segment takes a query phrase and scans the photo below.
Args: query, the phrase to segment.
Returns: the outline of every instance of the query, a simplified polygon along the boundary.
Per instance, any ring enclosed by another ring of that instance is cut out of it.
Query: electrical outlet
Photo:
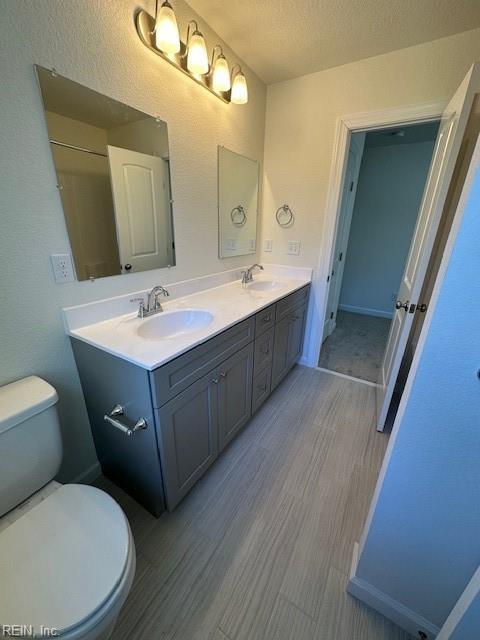
[[[50,256],[53,269],[55,282],[58,283],[65,283],[74,281],[74,274],[72,262],[70,254],[54,254]]]
[[[272,252],[272,249],[273,243],[271,239],[265,239],[264,244],[264,251],[267,252]]]
[[[288,241],[287,244],[287,255],[291,255],[298,256],[300,255],[300,241]]]

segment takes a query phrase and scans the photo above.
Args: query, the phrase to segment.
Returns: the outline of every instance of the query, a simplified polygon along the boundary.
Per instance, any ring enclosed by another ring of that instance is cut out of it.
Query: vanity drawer
[[[271,368],[269,367],[262,371],[253,378],[252,399],[252,415],[256,412],[269,396],[271,388]]]
[[[257,337],[269,329],[274,326],[275,320],[275,304],[273,304],[256,314],[255,319],[255,336]]]
[[[161,407],[168,401],[243,347],[254,340],[255,317],[251,317],[237,324],[211,339],[150,373],[153,404],[155,408]]]
[[[310,284],[299,290],[294,292],[278,302],[276,306],[276,322],[279,322],[293,312],[295,308],[306,302],[308,296]]]
[[[254,353],[254,375],[256,375],[266,367],[271,365],[273,357],[274,333],[274,326],[255,340]]]

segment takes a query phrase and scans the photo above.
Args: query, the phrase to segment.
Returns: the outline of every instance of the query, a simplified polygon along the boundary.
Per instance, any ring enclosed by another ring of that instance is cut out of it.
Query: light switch
[[[249,240],[249,250],[253,252],[257,251],[256,250],[256,239],[254,238]]]
[[[226,250],[228,251],[232,251],[236,250],[237,246],[237,242],[236,239],[229,238],[226,242]]]
[[[271,239],[265,239],[264,244],[264,251],[267,252],[272,252],[272,246],[273,244]]]
[[[300,241],[288,241],[287,244],[287,253],[288,255],[292,255],[299,256],[300,254]]]
[[[52,254],[51,259],[55,281],[57,283],[63,283],[72,282],[75,280],[72,262],[70,254]]]

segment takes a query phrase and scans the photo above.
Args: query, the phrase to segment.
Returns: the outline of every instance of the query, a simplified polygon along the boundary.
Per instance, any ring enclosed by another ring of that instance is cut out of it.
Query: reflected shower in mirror
[[[255,161],[233,152],[223,147],[218,147],[218,188],[219,210],[219,254],[220,258],[251,254],[256,252],[259,164]]]
[[[42,67],[36,66],[44,107],[49,140],[57,175],[58,183],[78,281],[171,266],[175,263],[167,124],[162,121],[105,96]]]

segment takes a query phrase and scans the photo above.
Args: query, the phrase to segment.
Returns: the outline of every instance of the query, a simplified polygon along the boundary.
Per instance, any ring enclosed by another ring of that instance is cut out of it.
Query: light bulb
[[[214,67],[212,83],[213,90],[217,92],[224,92],[229,91],[231,87],[230,74],[227,60],[222,53],[217,58]]]
[[[193,74],[203,75],[209,72],[209,64],[205,41],[202,34],[196,29],[191,36],[188,43],[187,64],[188,70]]]
[[[246,104],[248,101],[248,89],[246,79],[242,71],[238,72],[233,80],[231,95],[231,102],[235,104]]]
[[[156,47],[165,53],[170,54],[178,53],[180,50],[180,40],[178,27],[174,11],[168,1],[166,0],[162,5],[157,14],[155,24],[155,29]]]

